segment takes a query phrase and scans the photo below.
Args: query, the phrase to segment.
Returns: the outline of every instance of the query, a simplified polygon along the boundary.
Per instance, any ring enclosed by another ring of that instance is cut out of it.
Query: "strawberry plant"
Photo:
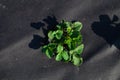
[[[84,47],[84,44],[82,42],[82,36],[80,32],[80,31],[82,28],[82,24],[79,22],[68,22],[63,20],[62,22],[57,25],[56,24],[56,29],[52,31],[50,31],[48,32],[49,44],[43,46],[42,49],[42,50],[47,56],[49,58],[55,57],[56,62],[57,61],[72,62],[74,65],[79,66],[83,63],[83,59],[81,55],[83,51]]]

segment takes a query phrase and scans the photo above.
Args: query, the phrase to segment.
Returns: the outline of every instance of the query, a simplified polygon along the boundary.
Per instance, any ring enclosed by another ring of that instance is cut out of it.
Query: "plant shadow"
[[[120,49],[120,23],[118,22],[119,20],[118,16],[114,15],[112,19],[110,19],[110,17],[108,15],[104,14],[105,15],[100,15],[99,18],[100,21],[93,22],[91,28],[92,26],[92,30],[99,36],[106,40],[107,43],[111,46],[112,45],[116,46],[116,48]]]
[[[38,49],[42,46],[46,44],[48,44],[48,39],[47,34],[49,30],[54,30],[56,25],[58,24],[57,20],[55,16],[48,16],[41,21],[43,22],[33,22],[30,24],[32,28],[38,29],[36,30],[42,29],[44,36],[44,37],[39,36],[38,34],[34,34],[33,37],[33,38],[29,44],[28,46],[33,49]],[[47,24],[47,26],[44,25]]]

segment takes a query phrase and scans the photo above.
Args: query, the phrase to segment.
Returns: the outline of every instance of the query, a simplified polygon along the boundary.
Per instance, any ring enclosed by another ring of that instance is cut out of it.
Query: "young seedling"
[[[43,52],[46,53],[47,57],[50,58],[55,57],[55,60],[58,61],[72,62],[74,65],[79,66],[83,63],[83,58],[81,56],[82,53],[84,48],[84,44],[82,42],[82,36],[80,32],[80,31],[82,28],[82,24],[79,22],[68,22],[63,20],[62,22],[57,25],[56,26],[56,30],[52,31],[50,31],[48,32],[49,44],[43,46],[42,49]]]

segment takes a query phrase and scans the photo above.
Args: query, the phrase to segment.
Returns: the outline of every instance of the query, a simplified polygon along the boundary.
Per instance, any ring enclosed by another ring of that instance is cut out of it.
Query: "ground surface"
[[[120,80],[120,24],[120,0],[0,0],[0,80]],[[83,26],[82,32],[84,40],[85,48],[83,53],[84,63],[78,68],[69,63],[57,62],[54,61],[54,59],[50,60],[41,52],[40,46],[41,46],[47,42],[45,36],[46,30],[52,29],[50,28],[55,25],[57,20],[58,22],[62,20],[63,19],[70,21],[80,21],[83,23],[84,27]]]

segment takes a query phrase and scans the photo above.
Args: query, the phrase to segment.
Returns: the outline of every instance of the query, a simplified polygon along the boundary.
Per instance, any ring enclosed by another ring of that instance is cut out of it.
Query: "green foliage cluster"
[[[79,22],[68,22],[63,20],[62,22],[57,25],[56,26],[56,30],[52,31],[50,31],[48,32],[49,44],[43,46],[42,49],[43,52],[46,53],[46,54],[48,57],[49,58],[55,57],[55,60],[58,61],[62,61],[69,62],[69,61],[73,63],[74,65],[79,66],[82,64],[83,60],[82,56],[81,55],[83,51],[84,47],[84,44],[82,44],[82,36],[80,32],[80,31],[82,28],[82,24]]]

